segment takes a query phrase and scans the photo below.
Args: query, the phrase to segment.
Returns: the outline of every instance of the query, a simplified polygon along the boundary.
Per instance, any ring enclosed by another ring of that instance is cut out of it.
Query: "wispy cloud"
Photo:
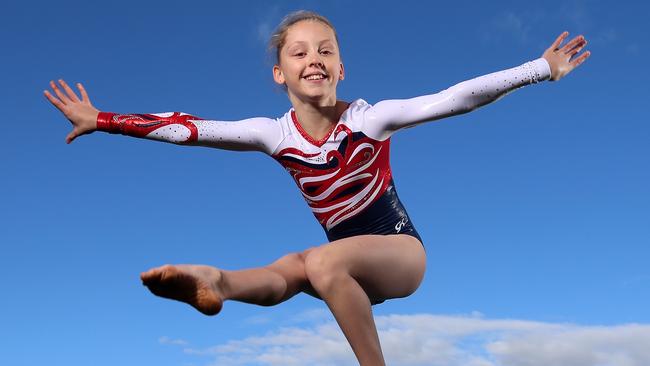
[[[617,42],[625,42],[628,38],[623,34],[621,29],[616,28],[610,23],[603,23],[606,18],[595,16],[589,2],[585,0],[572,0],[563,3],[557,13],[559,21],[565,25],[565,30],[571,31],[573,36],[580,34],[584,34],[587,38],[589,42],[589,47],[605,47]],[[628,44],[627,49],[632,45]]]
[[[517,13],[513,11],[508,11],[498,14],[480,27],[480,37],[483,43],[497,43],[504,39],[513,39],[518,42],[523,43],[528,43],[533,26],[541,14],[535,13],[529,14],[521,13]]]
[[[292,325],[308,323],[313,325],[328,322],[333,322],[334,318],[331,312],[327,309],[326,305],[321,307],[306,309],[300,312],[292,314],[290,319],[285,319],[280,320],[276,314],[269,311],[256,315],[245,318],[241,321],[245,324],[252,325]]]
[[[377,316],[376,321],[387,364],[403,366],[523,366],[647,366],[650,362],[650,325],[634,324],[610,326],[590,326],[507,319],[487,319],[479,314],[468,316],[449,316],[426,314]],[[315,366],[356,365],[356,359],[336,323],[330,322],[300,327],[282,327],[263,335],[234,340],[204,349],[184,348],[187,354],[207,357],[205,364],[222,366],[235,365],[286,366],[311,365]]]
[[[560,21],[567,24],[569,26],[574,27],[578,30],[582,31],[591,30],[594,24],[594,17],[590,12],[590,7],[586,0],[571,0],[571,1],[563,1],[556,13]]]
[[[270,8],[266,9],[259,18],[256,25],[256,37],[258,41],[266,45],[269,40],[271,35],[280,19],[280,6],[276,5],[272,5]]]
[[[325,307],[316,308],[308,309],[294,315],[291,320],[291,323],[311,323],[313,324],[327,322],[333,322],[334,320],[332,313]]]
[[[645,286],[650,285],[650,275],[641,274],[632,276],[625,278],[622,282],[623,287]],[[628,46],[627,51],[630,52],[638,52],[638,45],[632,45]]]
[[[515,38],[520,40],[523,42],[527,41],[531,28],[530,24],[526,24],[523,17],[511,12],[507,12],[494,21],[494,26],[499,30],[505,33],[506,32]]]
[[[243,323],[251,325],[257,325],[268,324],[272,322],[272,317],[271,317],[267,315],[258,315],[249,317],[243,319]]]
[[[630,43],[632,44],[628,44],[625,49],[628,54],[632,55],[636,55],[640,52],[640,48],[639,44],[635,43]]]
[[[166,336],[161,336],[158,340],[160,344],[165,344],[174,345],[185,346],[189,344],[187,341],[180,339],[173,339]]]
[[[586,49],[603,48],[624,49],[627,54],[634,55],[638,53],[640,48],[635,35],[624,34],[623,30],[610,24],[603,24],[603,18],[595,16],[588,0],[570,0],[562,3],[559,9],[552,11],[545,9],[508,10],[494,15],[478,27],[479,37],[483,44],[493,45],[505,42],[526,45],[534,44],[538,49],[545,49],[564,30],[570,31],[570,35],[567,41],[580,34],[585,35],[589,43]],[[557,23],[559,28],[554,30],[549,28],[553,24]],[[544,38],[540,40],[540,32],[544,33]],[[621,45],[615,46],[616,42]]]

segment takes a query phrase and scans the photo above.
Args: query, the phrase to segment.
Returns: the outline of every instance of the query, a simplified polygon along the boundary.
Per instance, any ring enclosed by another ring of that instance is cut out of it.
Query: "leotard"
[[[229,122],[204,119],[180,112],[145,114],[119,114],[101,111],[97,120],[98,130],[186,145],[195,145],[242,151],[260,151],[271,156],[281,164],[294,179],[304,198],[331,241],[361,234],[405,234],[413,236],[422,242],[396,192],[389,163],[390,138],[394,132],[426,122],[469,112],[491,102],[520,87],[550,78],[550,68],[545,59],[541,58],[516,67],[492,73],[459,83],[438,93],[409,99],[380,101],[373,106],[360,98],[352,102],[326,136],[320,140],[315,140],[304,131],[293,109],[276,119],[261,117]]]

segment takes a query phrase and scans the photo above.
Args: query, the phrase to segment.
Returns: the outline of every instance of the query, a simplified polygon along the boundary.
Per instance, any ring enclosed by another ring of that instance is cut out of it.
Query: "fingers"
[[[57,86],[54,81],[50,81],[50,85],[53,90],[62,103],[67,105],[67,104],[71,102],[71,101]]]
[[[570,63],[572,67],[576,67],[583,63],[590,55],[591,54],[590,51],[587,51],[585,52]]]
[[[566,54],[570,54],[576,47],[585,46],[583,45],[587,43],[586,42],[583,36],[579,36],[577,37],[576,37],[570,41],[562,48],[562,52]]]
[[[81,83],[77,83],[77,86],[79,90],[82,97],[82,102],[89,103],[90,103],[88,94],[87,93],[85,89]]]
[[[561,34],[558,37],[553,43],[550,48],[554,51],[559,51],[563,52],[563,53],[572,55],[579,52],[582,47],[586,44],[586,41],[582,35],[578,36],[574,38],[563,46],[561,50],[560,47],[561,43],[565,40],[569,33],[566,31]]]
[[[50,81],[50,86],[53,90],[56,95],[55,97],[50,91],[44,89],[44,94],[47,99],[57,108],[64,113],[64,109],[68,104],[81,102],[83,103],[90,104],[89,96],[85,89],[81,83],[77,83],[80,93],[82,100],[79,99],[76,94],[70,86],[63,80],[59,78],[59,82],[66,94],[64,94],[54,81]]]
[[[58,109],[62,112],[64,112],[65,104],[58,99],[54,96],[47,90],[44,90],[44,94],[47,99]]]
[[[550,48],[554,50],[559,48],[560,45],[563,41],[568,35],[569,33],[566,31],[561,34],[558,37],[553,43]]]
[[[63,88],[66,93],[68,98],[73,102],[78,102],[80,101],[76,94],[75,93],[68,85],[63,79],[59,79],[59,82]]]
[[[585,41],[584,39],[583,41],[577,44],[574,48],[567,52],[567,54],[570,58],[571,57],[580,52],[584,47],[587,43],[586,39]]]

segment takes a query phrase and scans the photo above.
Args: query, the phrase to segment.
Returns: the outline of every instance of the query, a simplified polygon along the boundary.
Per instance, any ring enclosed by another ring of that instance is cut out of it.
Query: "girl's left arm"
[[[88,93],[81,83],[77,84],[81,97],[80,99],[75,92],[63,79],[59,79],[60,89],[54,81],[50,82],[54,95],[48,90],[43,91],[45,96],[73,124],[73,130],[66,136],[66,142],[70,143],[77,137],[97,131],[155,140],[182,145],[203,146],[236,151],[260,151],[271,155],[282,139],[282,131],[277,121],[264,117],[250,118],[238,121],[220,121],[208,120],[185,113],[175,112],[144,114],[122,114],[100,111],[92,105]]]
[[[571,58],[581,50],[586,43],[584,37],[578,36],[561,48],[558,47],[568,34],[564,31],[545,52],[541,58],[525,63],[520,66],[492,73],[459,83],[438,93],[404,100],[387,100],[379,102],[364,112],[364,130],[369,136],[381,140],[387,139],[397,130],[414,126],[423,122],[436,120],[455,115],[466,113],[497,100],[514,90],[527,85],[536,83],[546,80],[558,80],[567,74],[580,64],[590,55],[588,51],[577,57]]]

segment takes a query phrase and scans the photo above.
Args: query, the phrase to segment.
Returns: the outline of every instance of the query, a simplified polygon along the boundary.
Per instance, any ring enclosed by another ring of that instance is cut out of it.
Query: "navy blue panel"
[[[329,240],[332,241],[344,238],[358,235],[375,234],[383,235],[398,234],[406,234],[416,237],[422,244],[422,240],[417,232],[397,194],[392,178],[384,194],[373,203],[362,211],[354,216],[338,224],[329,231],[323,226]]]

